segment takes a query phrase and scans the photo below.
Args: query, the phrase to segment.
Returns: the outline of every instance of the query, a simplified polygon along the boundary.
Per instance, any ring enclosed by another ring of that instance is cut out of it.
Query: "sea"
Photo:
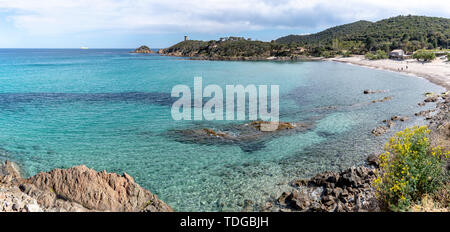
[[[151,191],[177,211],[260,211],[265,204],[290,188],[289,181],[310,177],[319,172],[330,170],[335,171],[358,165],[364,165],[367,155],[381,151],[389,136],[407,127],[427,124],[424,118],[414,116],[415,112],[434,108],[433,102],[422,107],[417,104],[423,100],[426,92],[443,93],[443,88],[417,77],[329,61],[304,61],[292,62],[270,61],[212,61],[163,56],[155,54],[134,54],[127,49],[0,49],[0,160],[11,160],[18,163],[25,177],[57,168],[66,168],[78,165],[85,165],[96,170],[131,174],[137,183]],[[307,130],[288,133],[273,133],[249,142],[223,143],[198,141],[185,131],[207,128],[217,131],[225,130],[231,125],[248,125],[249,120],[233,121],[173,120],[170,109],[177,98],[171,97],[172,88],[178,84],[193,87],[194,77],[202,77],[203,85],[217,85],[225,89],[225,85],[279,85],[280,121],[311,125]],[[389,133],[381,136],[373,136],[370,131],[394,115],[407,116],[410,120],[396,123]],[[363,94],[364,89],[381,90],[373,94]],[[389,96],[387,101],[371,103]]]

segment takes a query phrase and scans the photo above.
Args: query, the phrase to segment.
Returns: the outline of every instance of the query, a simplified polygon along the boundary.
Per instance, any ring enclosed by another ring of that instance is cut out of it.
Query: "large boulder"
[[[174,210],[162,201],[155,195],[138,185],[131,176],[125,173],[121,176],[115,173],[99,172],[82,165],[66,169],[55,169],[52,171],[44,173],[42,172],[26,180],[26,182],[33,185],[42,190],[51,192],[57,195],[57,197],[79,204],[88,209],[96,211],[149,211],[170,212]]]

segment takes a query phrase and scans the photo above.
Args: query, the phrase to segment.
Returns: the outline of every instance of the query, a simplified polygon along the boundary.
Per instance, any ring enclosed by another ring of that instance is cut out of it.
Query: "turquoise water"
[[[424,124],[423,119],[414,117],[414,113],[434,106],[420,107],[416,104],[424,99],[423,92],[440,92],[444,89],[419,78],[332,62],[247,62],[199,61],[153,55],[129,54],[128,50],[0,49],[0,159],[9,159],[19,163],[26,175],[83,164],[95,169],[121,173],[126,172],[134,176],[137,182],[150,190],[178,211],[239,211],[246,207],[256,210],[267,200],[288,188],[286,182],[301,177],[307,177],[324,170],[336,170],[363,163],[367,155],[381,148],[387,136],[373,137],[369,131],[393,115],[405,115],[411,118],[407,123],[397,123],[395,130],[416,124]],[[282,121],[299,122],[306,121],[314,123],[314,128],[308,131],[266,138],[250,151],[234,145],[183,143],[175,140],[167,131],[209,127],[218,129],[235,122],[175,121],[171,119],[170,108],[172,101],[169,94],[174,85],[185,84],[193,86],[193,76],[202,76],[204,84],[280,85],[280,116]],[[369,95],[361,94],[364,89],[382,89],[388,92]],[[391,95],[392,100],[375,104],[365,103]]]

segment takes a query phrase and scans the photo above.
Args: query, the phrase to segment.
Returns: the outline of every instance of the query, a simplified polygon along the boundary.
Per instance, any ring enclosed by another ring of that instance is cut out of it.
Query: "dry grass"
[[[418,204],[413,204],[411,208],[412,212],[450,212],[450,182],[447,182],[443,187],[433,194],[431,195],[424,195],[421,200]]]

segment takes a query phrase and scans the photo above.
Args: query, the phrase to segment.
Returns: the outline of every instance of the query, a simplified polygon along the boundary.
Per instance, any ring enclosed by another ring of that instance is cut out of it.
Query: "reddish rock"
[[[0,163],[0,176],[9,176],[14,179],[20,179],[20,169],[16,163],[9,161],[5,161],[4,165]]]
[[[58,197],[75,202],[91,210],[100,211],[151,211],[170,212],[174,210],[162,201],[155,195],[135,183],[132,177],[125,173],[121,176],[115,173],[99,172],[82,165],[66,169],[54,169],[53,171],[45,173],[40,173],[28,179],[27,182],[36,186],[37,188],[55,193]]]
[[[98,172],[85,166],[78,166],[67,169],[54,169],[53,171],[45,173],[40,173],[28,179],[27,183],[31,184],[42,190],[56,194],[60,198],[77,203],[88,209],[98,211],[158,211],[169,212],[174,210],[169,206],[157,198],[157,196],[151,193],[134,182],[133,178],[126,173],[121,176],[114,173]],[[52,201],[52,197],[43,196],[40,203]]]

